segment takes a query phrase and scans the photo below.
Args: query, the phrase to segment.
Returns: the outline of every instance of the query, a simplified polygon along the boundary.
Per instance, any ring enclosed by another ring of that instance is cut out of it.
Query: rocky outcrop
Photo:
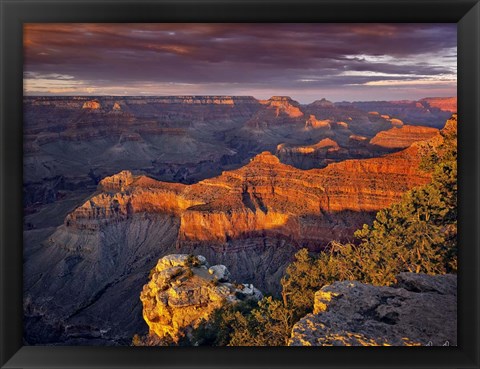
[[[395,127],[385,131],[381,131],[370,140],[370,144],[389,149],[399,149],[409,147],[413,143],[419,141],[424,141],[438,135],[438,129],[429,127],[415,126],[404,125],[399,128]]]
[[[251,285],[235,283],[230,280],[228,269],[223,265],[209,266],[204,256],[197,256],[182,254],[173,254],[161,258],[151,273],[151,279],[144,286],[140,296],[143,306],[143,317],[149,328],[150,335],[154,335],[161,339],[166,338],[178,342],[182,337],[190,338],[191,332],[201,324],[208,321],[215,310],[230,304],[235,304],[250,299],[258,300],[262,298],[261,292]]]
[[[273,108],[277,117],[281,114],[284,114],[291,118],[296,118],[301,117],[305,114],[300,110],[298,102],[294,101],[290,97],[286,96],[273,96],[268,100],[261,100],[260,102],[269,108]]]
[[[300,104],[287,96],[274,96],[267,100],[259,100],[259,103],[264,106],[246,122],[246,127],[258,129],[281,125],[292,124],[301,124],[304,114],[300,107]]]
[[[352,134],[366,135],[370,137],[382,130],[391,128],[391,124],[389,120],[380,116],[372,116],[366,111],[357,108],[349,103],[332,103],[323,99],[302,107],[306,115],[314,115],[316,120],[325,122],[329,122],[330,126],[333,130],[340,130],[339,134],[343,130],[349,130],[348,135]],[[338,142],[339,137],[336,137]]]
[[[99,110],[101,107],[101,105],[99,101],[97,100],[90,100],[92,101],[87,101],[83,104],[82,109]]]
[[[305,128],[314,128],[312,129],[321,128],[331,128],[331,121],[327,119],[328,120],[317,120],[315,116],[316,115],[311,114],[307,120],[305,124]]]
[[[334,106],[334,104],[330,101],[324,98],[323,98],[319,100],[316,100],[310,104],[310,106],[322,108],[333,108]]]
[[[437,108],[443,111],[454,113],[458,112],[457,111],[457,97],[433,97],[431,98],[426,98],[419,100],[422,102],[426,102],[429,106],[433,108]]]
[[[368,138],[364,136],[358,135],[350,135],[349,138],[349,140],[353,142],[360,143],[368,141]]]
[[[133,176],[131,172],[127,171],[123,171],[107,178],[102,179],[99,184],[99,188],[105,191],[122,191],[133,183]]]
[[[314,311],[297,322],[293,328],[289,346],[434,346],[457,346],[457,277],[453,275],[432,276],[423,274],[402,273],[397,277],[398,283],[392,287],[381,287],[364,284],[354,281],[335,282],[324,287],[315,294]]]
[[[403,124],[402,120],[395,118],[390,118],[389,120],[392,125],[392,126],[396,127],[400,127],[404,125],[404,122]]]
[[[330,138],[324,138],[317,143],[312,145],[298,146],[283,144],[278,145],[277,148],[276,155],[283,163],[295,166],[297,168],[304,169],[308,169],[325,167],[328,163],[348,159],[350,156],[348,150],[339,146],[338,143]]]
[[[339,121],[334,124],[339,128],[341,128],[348,129],[349,127],[348,123],[341,121]]]

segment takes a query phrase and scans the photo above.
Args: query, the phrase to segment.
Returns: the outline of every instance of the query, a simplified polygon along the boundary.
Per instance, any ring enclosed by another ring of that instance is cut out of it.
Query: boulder
[[[289,343],[290,346],[409,346],[457,346],[457,277],[453,275],[430,276],[425,274],[402,273],[397,277],[398,285],[390,287],[368,285],[355,281],[341,281],[324,287],[315,294],[314,312],[306,316],[294,325]]]

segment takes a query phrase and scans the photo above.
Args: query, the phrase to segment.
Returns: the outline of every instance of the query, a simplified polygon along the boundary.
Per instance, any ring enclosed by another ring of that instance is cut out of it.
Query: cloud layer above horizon
[[[24,25],[24,94],[29,95],[251,95],[261,99],[275,95],[287,95],[304,103],[324,97],[334,101],[416,99],[430,96],[456,96],[457,52],[457,24],[178,24],[74,24],[37,24]]]

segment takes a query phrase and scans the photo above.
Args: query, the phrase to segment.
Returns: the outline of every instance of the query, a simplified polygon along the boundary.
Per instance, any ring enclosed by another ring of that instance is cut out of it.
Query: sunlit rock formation
[[[303,112],[299,109],[299,103],[286,96],[273,96],[268,100],[261,100],[260,102],[266,106],[275,110],[275,114],[277,117],[281,114],[284,114],[291,118],[297,118],[303,116]]]
[[[303,118],[304,114],[300,107],[300,104],[287,96],[274,96],[267,100],[259,100],[259,103],[264,106],[246,122],[246,126],[249,127],[259,129],[271,126],[290,124],[300,124]]]
[[[455,346],[457,342],[457,277],[453,275],[430,276],[425,274],[402,273],[396,277],[398,282],[394,287],[381,287],[364,284],[354,281],[335,282],[324,287],[315,294],[314,311],[297,322],[293,328],[289,344],[291,346],[437,346]]]
[[[87,101],[83,104],[82,108],[85,109],[97,110],[101,108],[101,105],[99,101],[97,100],[90,100],[92,101]]]
[[[161,258],[151,273],[151,277],[148,283],[144,285],[140,298],[143,305],[143,317],[149,328],[149,334],[161,339],[170,339],[177,343],[182,338],[189,338],[191,332],[201,324],[209,320],[216,309],[250,299],[258,300],[262,298],[262,293],[250,284],[242,284],[231,281],[228,269],[222,265],[209,266],[204,256],[197,256],[182,254],[173,254]]]
[[[422,102],[426,102],[429,106],[433,108],[437,108],[443,111],[451,112],[452,113],[456,113],[457,111],[457,98],[455,97],[433,97],[431,98],[426,98],[419,100]]]
[[[315,116],[312,113],[306,121],[305,126],[307,128],[331,128],[331,121],[327,119],[328,120],[317,120]]]
[[[373,101],[346,103],[342,103],[343,107],[351,106],[365,111],[376,112],[380,115],[387,115],[392,119],[400,119],[404,124],[411,125],[418,125],[439,128],[443,127],[443,122],[450,117],[452,113],[456,113],[457,109],[457,100],[455,96],[448,98],[427,98],[416,101],[411,100],[389,101]],[[391,125],[397,125],[398,121],[391,121]]]
[[[285,144],[281,144],[277,146],[276,156],[285,164],[289,164],[302,169],[309,169],[323,167],[332,162],[344,160],[350,158],[349,150],[340,147],[337,142],[329,138],[324,138],[315,144],[311,145],[298,146]]]
[[[414,142],[427,140],[438,134],[438,129],[429,127],[415,126],[404,125],[399,128],[394,127],[386,131],[381,131],[370,140],[371,144],[390,149],[396,149],[409,147]]]
[[[417,146],[413,145],[408,149],[381,157],[362,160],[349,160],[331,164],[323,169],[301,170],[281,163],[277,157],[268,152],[262,153],[253,158],[249,164],[237,170],[223,172],[221,176],[204,180],[192,185],[186,185],[160,182],[144,176],[133,176],[128,171],[102,180],[99,187],[100,192],[68,215],[65,221],[66,226],[81,229],[94,227],[105,222],[123,220],[136,213],[166,212],[180,217],[179,244],[206,243],[223,247],[233,239],[243,239],[258,235],[272,235],[293,240],[300,245],[315,244],[319,246],[331,239],[342,239],[368,220],[368,214],[388,206],[399,200],[403,193],[413,187],[428,183],[430,175],[417,169],[420,159]]]

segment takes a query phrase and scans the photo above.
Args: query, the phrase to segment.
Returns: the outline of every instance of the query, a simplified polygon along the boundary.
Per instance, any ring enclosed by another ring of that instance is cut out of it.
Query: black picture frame
[[[479,132],[480,0],[351,0],[283,1],[279,0],[241,1],[204,0],[128,1],[91,0],[71,1],[43,0],[34,1],[0,0],[1,32],[1,110],[0,213],[1,290],[0,307],[0,366],[4,368],[265,368],[479,368],[479,238],[479,177],[480,139]],[[29,22],[181,22],[386,22],[433,23],[450,22],[458,24],[459,218],[459,289],[458,314],[459,334],[457,347],[421,347],[413,348],[391,347],[330,347],[326,348],[278,347],[237,348],[223,347],[183,347],[161,348],[139,347],[74,347],[22,346],[22,137],[23,65],[22,24]]]

